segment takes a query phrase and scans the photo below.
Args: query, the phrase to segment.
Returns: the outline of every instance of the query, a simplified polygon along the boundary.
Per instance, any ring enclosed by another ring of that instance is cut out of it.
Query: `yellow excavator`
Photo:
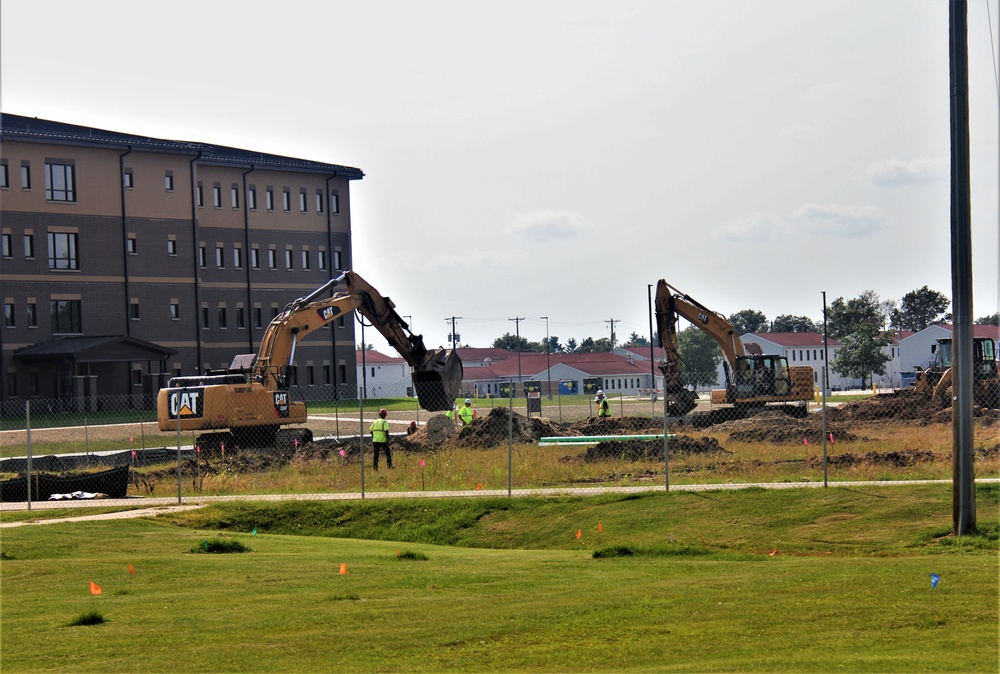
[[[997,352],[994,340],[986,337],[973,337],[973,402],[981,407],[1000,408],[1000,376],[998,372]],[[939,339],[931,348],[933,355],[933,362],[927,369],[917,368],[917,378],[913,387],[917,392],[930,397],[946,406],[950,406],[948,391],[952,383],[952,338]]]
[[[353,271],[347,271],[308,294],[293,301],[268,325],[256,355],[238,355],[229,369],[200,376],[183,376],[170,379],[167,387],[159,391],[157,400],[158,426],[161,431],[215,431],[198,436],[198,444],[204,448],[233,447],[285,447],[312,441],[312,432],[305,427],[283,428],[308,421],[305,402],[292,400],[289,389],[294,380],[294,355],[298,341],[337,318],[356,310],[369,320],[412,368],[412,378],[419,405],[428,412],[452,409],[462,384],[463,366],[455,350],[426,349],[421,335],[414,335],[395,309],[395,305]]]
[[[661,279],[658,283],[655,299],[655,310],[659,336],[659,346],[664,349],[664,357],[658,365],[663,374],[668,416],[683,416],[694,410],[697,404],[697,394],[688,388],[681,367],[682,363],[678,347],[677,330],[678,317],[682,317],[712,337],[720,346],[725,358],[723,365],[727,388],[712,391],[712,404],[731,404],[733,409],[728,416],[734,418],[748,415],[768,404],[782,403],[793,416],[806,416],[808,401],[814,399],[814,370],[807,366],[789,366],[785,356],[748,353],[733,326],[727,320]]]

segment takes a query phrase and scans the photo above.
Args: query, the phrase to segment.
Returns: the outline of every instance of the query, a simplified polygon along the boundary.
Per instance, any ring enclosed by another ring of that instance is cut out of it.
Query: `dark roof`
[[[72,360],[76,362],[123,362],[149,360],[159,360],[177,354],[175,350],[138,339],[122,335],[121,336],[73,337],[59,337],[18,350],[12,355],[17,360],[32,361]]]
[[[128,146],[153,151],[179,153],[199,156],[201,161],[246,166],[251,164],[262,167],[340,175],[352,179],[361,179],[364,175],[361,169],[205,143],[154,138],[5,113],[0,113],[0,140],[20,140],[49,142],[58,144],[99,146],[123,148]]]

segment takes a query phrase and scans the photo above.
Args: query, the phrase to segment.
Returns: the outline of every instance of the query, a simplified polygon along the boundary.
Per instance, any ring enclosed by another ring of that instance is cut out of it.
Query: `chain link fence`
[[[419,403],[412,390],[380,391],[382,398],[364,397],[361,387],[293,387],[286,395],[253,393],[248,386],[222,384],[216,393],[198,384],[175,390],[172,398],[102,396],[78,400],[5,401],[0,417],[0,498],[6,502],[106,495],[116,497],[334,493],[338,492],[480,490],[606,486],[866,480],[871,479],[950,479],[952,472],[951,400],[910,389],[856,391],[794,404],[731,405],[706,392],[698,394],[694,409],[676,418],[660,392],[605,396],[606,408],[596,395],[546,394],[513,381],[501,389],[508,397],[473,397],[471,390],[454,399],[432,397],[445,391],[425,387]],[[991,401],[973,406],[976,477],[1000,476],[1000,412]],[[392,470],[384,459],[376,472],[370,424],[386,410]]]

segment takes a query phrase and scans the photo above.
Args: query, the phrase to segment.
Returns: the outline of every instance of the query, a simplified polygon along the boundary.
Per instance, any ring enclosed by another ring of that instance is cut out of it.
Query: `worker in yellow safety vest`
[[[386,418],[388,410],[380,409],[378,414],[379,416],[370,426],[374,451],[373,467],[375,471],[378,471],[379,457],[381,451],[385,452],[386,462],[390,470],[393,468],[392,463],[392,459],[389,447],[389,426]]]
[[[598,390],[596,395],[595,402],[598,408],[598,418],[611,417],[610,405],[604,393],[603,390]]]
[[[463,425],[469,425],[476,415],[474,410],[471,406],[471,399],[466,398],[463,408],[459,408],[459,416]]]

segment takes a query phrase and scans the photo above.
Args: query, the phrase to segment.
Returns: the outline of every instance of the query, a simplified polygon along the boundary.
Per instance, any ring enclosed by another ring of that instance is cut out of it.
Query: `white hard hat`
[[[471,404],[471,399],[468,398],[464,400],[466,404]]]
[[[598,396],[603,396],[604,394],[603,390],[598,390],[597,393]]]

